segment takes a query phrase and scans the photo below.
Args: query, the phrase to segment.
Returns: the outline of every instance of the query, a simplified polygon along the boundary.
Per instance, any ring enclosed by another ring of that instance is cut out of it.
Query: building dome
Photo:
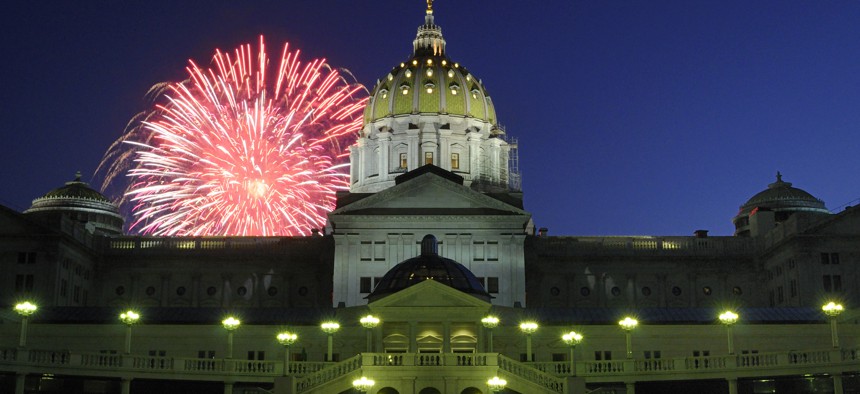
[[[397,175],[431,164],[464,177],[464,185],[483,192],[519,191],[519,175],[515,158],[517,146],[513,140],[506,140],[504,132],[498,124],[494,105],[481,80],[462,65],[448,57],[441,28],[435,24],[432,6],[428,6],[423,24],[418,27],[411,56],[397,64],[378,80],[372,91],[364,112],[363,125],[356,143],[350,147],[350,191],[354,193],[375,193],[393,186]]]
[[[476,118],[492,124],[496,123],[495,109],[490,98],[480,80],[459,63],[447,57],[440,27],[435,25],[432,10],[428,9],[424,24],[418,27],[418,32],[413,44],[413,54],[406,60],[393,68],[379,80],[374,88],[364,114],[364,125],[384,118],[425,113],[441,113],[453,116]]]
[[[768,188],[756,194],[740,207],[740,211],[733,220],[736,229],[735,235],[743,235],[748,232],[749,216],[754,210],[766,210],[774,212],[776,222],[781,222],[787,219],[794,212],[806,212],[822,214],[829,214],[824,202],[811,194],[801,189],[792,187],[792,183],[783,181],[781,173],[778,172],[776,182],[769,184]]]
[[[119,208],[103,195],[81,180],[81,175],[78,171],[74,180],[65,183],[65,185],[50,191],[41,197],[34,199],[31,206],[24,213],[52,223],[58,223],[60,217],[64,216],[76,221],[85,223],[91,231],[118,234],[122,234],[123,219],[119,212]]]
[[[491,297],[471,271],[464,266],[451,259],[444,258],[438,255],[436,238],[432,235],[427,235],[422,239],[421,250],[421,255],[404,261],[394,267],[385,274],[371,294],[367,297],[370,302],[400,291],[425,280],[433,280],[474,296],[489,303]]]

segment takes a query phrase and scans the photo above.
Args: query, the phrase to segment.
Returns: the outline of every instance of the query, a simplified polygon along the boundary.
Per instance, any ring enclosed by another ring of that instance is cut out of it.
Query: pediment
[[[470,295],[433,280],[426,280],[417,284],[368,304],[369,308],[375,312],[394,311],[413,311],[419,314],[427,313],[434,309],[445,310],[452,308],[463,310],[475,309],[480,311],[484,311],[490,308],[491,304]]]
[[[368,214],[373,215],[398,214],[481,215],[528,215],[528,213],[518,208],[475,191],[463,185],[451,181],[431,172],[428,172],[407,181],[335,210],[330,215]]]

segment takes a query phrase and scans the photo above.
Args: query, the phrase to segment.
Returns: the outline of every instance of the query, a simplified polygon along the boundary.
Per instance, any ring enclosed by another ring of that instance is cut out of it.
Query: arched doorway
[[[399,394],[399,392],[393,388],[389,387],[385,387],[376,392],[378,393],[376,394]]]
[[[427,387],[423,389],[417,394],[441,394],[441,393],[438,389],[431,387]]]
[[[469,388],[465,388],[461,393],[462,394],[483,394],[483,392],[477,388],[473,387],[467,387]]]

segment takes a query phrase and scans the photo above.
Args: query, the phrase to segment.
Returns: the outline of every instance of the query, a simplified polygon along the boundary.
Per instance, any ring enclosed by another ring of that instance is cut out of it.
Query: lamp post
[[[493,353],[493,329],[499,325],[499,319],[495,316],[489,315],[481,319],[482,324],[488,331],[488,352]]]
[[[230,316],[222,321],[222,326],[226,329],[228,333],[227,346],[227,352],[226,359],[232,359],[233,355],[233,332],[241,325],[241,321],[232,316]]]
[[[527,321],[521,323],[519,327],[526,335],[526,357],[527,361],[534,361],[532,355],[532,340],[531,335],[536,332],[539,326],[536,322],[532,321]]]
[[[284,360],[284,365],[283,376],[287,376],[289,371],[289,366],[290,346],[296,342],[297,338],[297,334],[288,331],[284,331],[277,334],[276,338],[279,343],[285,347]]]
[[[339,323],[332,321],[328,321],[321,324],[321,328],[327,335],[327,361],[333,361],[333,334],[338,331],[340,327]]]
[[[729,355],[734,355],[733,335],[732,331],[732,327],[738,320],[739,316],[735,313],[731,311],[726,311],[718,316],[721,323],[726,326],[727,330],[728,345],[728,349]]]
[[[625,332],[626,344],[626,359],[632,359],[633,357],[632,348],[631,331],[638,325],[638,321],[628,316],[618,323]]]
[[[821,307],[823,311],[829,318],[830,322],[832,345],[835,349],[839,347],[839,343],[837,331],[837,317],[841,314],[843,310],[843,306],[832,301],[831,301]]]
[[[21,323],[21,330],[19,342],[19,347],[23,347],[26,346],[28,323],[29,317],[37,311],[38,307],[34,304],[28,301],[16,304],[14,308],[15,312],[19,314],[22,318]]]
[[[370,390],[370,389],[375,383],[374,381],[363,376],[362,377],[353,381],[353,386],[357,391],[362,392],[366,392]]]
[[[494,377],[488,380],[487,383],[490,390],[490,391],[494,392],[498,392],[505,389],[507,382],[506,380],[502,379],[497,376],[494,376]]]
[[[138,322],[140,318],[139,314],[132,310],[128,310],[128,311],[121,313],[119,317],[122,323],[126,324],[125,341],[125,354],[131,354],[131,342],[132,326]]]
[[[368,315],[360,318],[360,323],[363,327],[367,329],[367,352],[369,353],[373,351],[372,342],[373,329],[380,323],[380,319],[372,315]]]
[[[570,332],[562,335],[562,340],[570,346],[570,367],[571,375],[574,376],[576,375],[574,356],[575,347],[583,340],[583,335],[580,334],[574,331]]]

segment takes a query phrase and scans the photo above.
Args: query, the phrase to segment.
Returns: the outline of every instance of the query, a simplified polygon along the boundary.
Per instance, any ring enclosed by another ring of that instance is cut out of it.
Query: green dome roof
[[[47,199],[79,199],[92,200],[111,203],[104,195],[103,195],[91,187],[86,183],[80,180],[81,176],[78,172],[74,181],[67,182],[64,186],[55,189],[47,193],[42,197],[36,200]]]
[[[792,187],[792,183],[784,182],[780,173],[778,173],[776,182],[769,184],[768,188],[756,194],[752,197],[741,207],[741,211],[749,211],[757,207],[773,209],[788,208],[812,208],[816,210],[826,210],[824,202],[805,191],[798,188]]]
[[[495,125],[496,121],[495,110],[491,99],[480,80],[472,74],[465,67],[445,56],[445,42],[441,34],[441,28],[434,24],[432,11],[428,10],[424,25],[420,26],[414,43],[414,52],[410,58],[396,66],[379,80],[373,90],[364,114],[364,125],[388,117],[411,114],[434,113],[477,118]]]

